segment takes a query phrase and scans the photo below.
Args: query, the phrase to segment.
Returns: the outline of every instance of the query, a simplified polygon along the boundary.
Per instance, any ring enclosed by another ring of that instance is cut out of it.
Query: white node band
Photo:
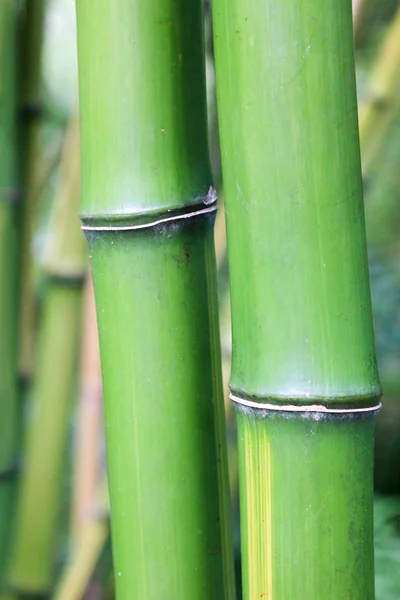
[[[288,405],[280,404],[280,405],[268,403],[256,402],[240,398],[231,393],[230,396],[231,401],[237,404],[252,408],[264,409],[265,410],[287,412],[314,412],[332,414],[343,414],[358,413],[373,412],[379,410],[381,407],[381,401],[376,406],[360,408],[330,408],[323,405],[316,404],[312,405],[298,405],[286,404]]]
[[[177,221],[199,216],[207,213],[211,213],[216,211],[218,207],[216,202],[212,205],[189,213],[185,213],[169,217],[165,217],[148,223],[134,225],[120,226],[96,226],[82,225],[81,228],[84,231],[125,231],[138,230],[155,227],[155,226],[170,222]]]

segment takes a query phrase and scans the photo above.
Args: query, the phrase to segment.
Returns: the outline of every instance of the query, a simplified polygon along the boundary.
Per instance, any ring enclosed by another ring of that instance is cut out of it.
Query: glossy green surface
[[[241,484],[241,515],[244,600],[263,598],[267,600],[335,600],[339,599],[374,600],[374,576],[372,506],[373,484],[372,475],[374,418],[370,416],[346,417],[327,417],[313,413],[303,418],[246,409],[237,413]]]
[[[37,352],[37,362],[31,395],[24,452],[24,461],[16,511],[16,519],[8,577],[8,582],[12,589],[29,594],[47,593],[53,584],[55,558],[54,554],[55,532],[57,532],[68,425],[68,415],[74,389],[74,374],[76,370],[81,311],[81,288],[50,282],[45,300]]]
[[[216,0],[213,4],[218,97],[230,262],[233,333],[233,364],[231,387],[238,392],[279,401],[364,403],[373,404],[380,391],[374,350],[366,252],[359,149],[350,0],[323,3],[319,0]]]
[[[120,232],[88,231],[97,309],[103,378],[115,578],[118,599],[220,600],[234,598],[233,569],[216,294],[216,282],[211,215],[182,219],[157,227]],[[96,0],[77,0],[83,187],[81,216],[87,225],[114,225],[117,220],[133,227],[144,220],[170,217],[172,210],[187,213],[200,206],[212,183],[207,145],[203,43],[202,4],[200,0],[143,2]]]
[[[231,282],[233,344],[232,389],[235,395],[263,403],[339,405],[343,407],[374,406],[379,402],[380,388],[376,365],[369,288],[359,149],[350,0],[323,2],[317,0],[213,0],[217,84]],[[314,418],[304,413],[274,413],[263,408],[260,415],[250,410],[238,414],[244,600],[303,600],[373,599],[372,457],[373,421],[348,415],[327,418],[319,412]]]
[[[12,506],[14,481],[6,475],[15,467],[17,436],[16,340],[17,336],[17,280],[16,276],[18,243],[15,200],[16,172],[16,111],[15,32],[16,4],[10,0],[0,0],[0,7],[0,587],[2,583],[8,550],[9,535],[12,516]]]
[[[114,558],[118,599],[148,599],[165,598],[202,600],[234,597],[228,500],[227,495],[227,470],[219,353],[213,350],[218,347],[218,324],[215,282],[215,260],[212,235],[212,219],[202,217],[190,224],[177,223],[174,227],[136,232],[93,234],[89,236],[98,316],[103,379]]]
[[[202,3],[198,0],[159,0],[150,3],[125,0],[114,2],[107,0],[78,0],[76,4],[78,25],[78,45],[80,72],[80,106],[82,118],[82,150],[83,196],[81,216],[102,219],[108,214],[108,219],[161,209],[170,210],[183,204],[198,203],[207,192],[211,179],[208,157],[203,52]]]

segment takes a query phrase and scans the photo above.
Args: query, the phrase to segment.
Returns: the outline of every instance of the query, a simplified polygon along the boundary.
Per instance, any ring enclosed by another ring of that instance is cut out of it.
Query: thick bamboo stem
[[[156,3],[117,2],[81,0],[77,4],[83,162],[83,198],[81,216],[89,243],[93,272],[99,330],[103,381],[113,544],[118,600],[166,598],[199,600],[233,598],[233,567],[218,328],[213,223],[216,206],[207,147],[202,9],[200,0],[181,2],[162,0]]]
[[[82,289],[86,267],[86,250],[76,213],[80,194],[78,127],[75,119],[65,144],[59,193],[55,201],[51,223],[45,265],[48,283],[37,350],[38,354],[25,444],[24,463],[21,479],[8,580],[11,588],[16,590],[18,594],[45,594],[49,592],[53,580],[55,539],[58,528],[58,518],[70,404],[73,394],[78,352]]]
[[[286,600],[290,598],[372,600],[374,596],[372,514],[372,466],[373,424],[381,393],[376,364],[370,302],[358,134],[351,9],[351,2],[322,3],[318,0],[280,0],[266,3],[262,0],[215,0],[213,5],[217,82],[231,286],[233,352],[230,386],[238,421],[244,599]]]

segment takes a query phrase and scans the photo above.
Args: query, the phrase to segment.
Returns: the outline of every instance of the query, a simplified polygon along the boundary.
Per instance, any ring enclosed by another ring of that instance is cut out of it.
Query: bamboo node
[[[232,402],[250,408],[256,408],[269,411],[291,412],[304,413],[314,413],[337,414],[347,414],[371,412],[377,412],[381,407],[381,402],[372,406],[366,407],[359,407],[351,408],[347,407],[343,408],[333,408],[320,404],[305,405],[283,404],[275,404],[263,402],[258,402],[244,399],[230,393],[230,398]]]
[[[217,210],[216,195],[214,196],[214,200],[212,200],[212,205],[210,199],[209,192],[204,200],[204,204],[207,204],[207,198],[209,206],[194,211],[166,217],[159,218],[150,222],[137,224],[112,226],[101,225],[89,225],[83,224],[80,228],[84,231],[131,231],[152,228],[166,223],[194,218],[195,218],[204,214],[215,212]]]

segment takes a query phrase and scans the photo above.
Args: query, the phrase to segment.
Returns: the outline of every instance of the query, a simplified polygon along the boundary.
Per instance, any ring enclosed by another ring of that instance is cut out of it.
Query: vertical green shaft
[[[4,570],[8,553],[9,533],[12,514],[16,453],[17,425],[16,353],[17,323],[16,307],[17,297],[17,287],[16,282],[18,241],[16,215],[16,137],[16,5],[10,0],[1,0],[0,5],[0,587],[3,581]]]
[[[16,513],[16,522],[13,534],[11,557],[7,575],[9,586],[21,596],[48,595],[54,582],[55,546],[59,523],[60,506],[64,479],[65,456],[70,408],[76,382],[75,378],[80,338],[80,332],[82,289],[85,276],[87,257],[84,237],[80,231],[77,208],[80,197],[80,166],[78,128],[76,120],[68,135],[63,156],[59,189],[53,205],[45,258],[45,270],[47,282],[37,347],[35,375],[33,379],[24,447],[24,457]]]
[[[19,16],[20,25],[19,40],[19,101],[21,122],[19,130],[20,138],[20,162],[19,167],[24,193],[24,201],[21,212],[20,289],[19,330],[19,362],[18,367],[20,378],[26,382],[31,378],[33,372],[34,352],[35,304],[34,286],[32,268],[32,238],[37,205],[36,172],[36,166],[38,162],[38,138],[43,110],[41,94],[41,61],[46,0],[26,0],[22,3]]]
[[[151,3],[99,0],[78,0],[77,9],[82,135],[83,198],[80,212],[90,247],[98,318],[104,395],[114,561],[118,600],[169,598],[195,600],[233,598],[234,589],[217,311],[213,221],[216,207],[207,147],[202,9],[200,1],[157,0]]]
[[[230,266],[233,339],[231,395],[238,413],[243,550],[244,598],[263,597],[268,600],[348,598],[370,600],[374,597],[372,526],[372,464],[373,418],[379,404],[380,386],[377,373],[371,315],[359,149],[350,0],[323,3],[318,0],[215,0],[213,7],[217,82]]]

